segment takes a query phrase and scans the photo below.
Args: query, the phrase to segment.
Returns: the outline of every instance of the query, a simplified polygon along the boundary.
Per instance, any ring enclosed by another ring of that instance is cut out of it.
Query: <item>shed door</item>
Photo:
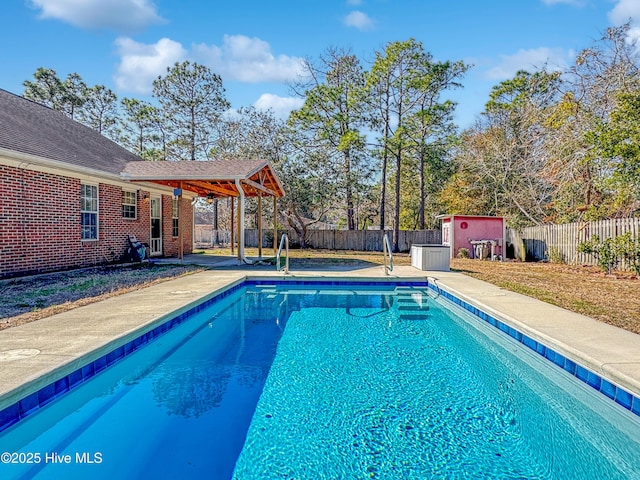
[[[451,246],[450,229],[451,224],[448,220],[447,222],[443,222],[442,227],[442,244],[444,245]]]
[[[162,218],[161,197],[152,197],[150,200],[150,222],[151,226],[150,235],[150,255],[162,255]]]

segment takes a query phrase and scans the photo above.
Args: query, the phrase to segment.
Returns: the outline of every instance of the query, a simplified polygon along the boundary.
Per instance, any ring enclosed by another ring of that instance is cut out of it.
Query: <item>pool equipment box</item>
[[[412,245],[410,254],[411,256],[411,264],[412,266],[421,270],[450,271],[450,247],[446,245],[433,245],[425,244],[423,245]]]

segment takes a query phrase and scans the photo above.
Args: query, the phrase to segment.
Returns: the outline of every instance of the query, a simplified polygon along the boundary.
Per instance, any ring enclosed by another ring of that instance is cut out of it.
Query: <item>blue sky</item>
[[[177,61],[189,60],[204,64],[220,75],[233,108],[254,105],[259,108],[271,108],[281,117],[300,104],[286,85],[300,73],[302,58],[317,59],[329,46],[349,49],[366,64],[389,42],[416,38],[438,60],[461,60],[473,65],[463,80],[464,88],[448,95],[458,102],[456,120],[461,127],[468,127],[483,109],[492,86],[512,77],[519,68],[531,70],[545,63],[560,68],[570,66],[579,51],[592,45],[608,27],[632,20],[634,37],[640,38],[640,0],[327,0],[323,1],[205,0],[8,0],[3,3],[3,20],[0,32],[0,88],[22,95],[24,80],[30,80],[38,67],[53,68],[61,79],[75,71],[90,85],[103,84],[115,91],[118,97],[148,98],[153,80]]]

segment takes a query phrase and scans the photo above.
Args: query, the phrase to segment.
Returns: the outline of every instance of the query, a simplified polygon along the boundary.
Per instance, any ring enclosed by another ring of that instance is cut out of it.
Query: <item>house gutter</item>
[[[102,179],[111,184],[130,187],[134,181],[129,175],[123,174],[114,174],[95,169],[69,164],[39,156],[20,152],[14,150],[10,150],[0,147],[0,165],[3,165],[23,170],[27,170],[62,176],[66,176],[89,182],[95,182],[96,178]],[[170,188],[160,188],[157,184],[137,182],[139,186],[144,186],[148,191],[166,195]]]
[[[8,162],[0,160],[4,164],[18,168],[39,171],[46,173],[60,174],[60,171],[78,174],[86,176],[105,178],[114,181],[122,181],[121,175],[107,173],[103,171],[64,163],[39,156],[6,149],[0,147],[0,156],[5,157],[9,160]]]

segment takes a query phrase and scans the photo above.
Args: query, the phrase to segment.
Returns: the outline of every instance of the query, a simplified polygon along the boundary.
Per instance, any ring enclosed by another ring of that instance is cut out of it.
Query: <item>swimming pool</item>
[[[23,453],[22,462],[0,464],[1,478],[140,478],[386,478],[635,478],[640,464],[640,423],[637,416],[601,395],[531,349],[421,285],[283,285],[255,283],[241,287],[180,322],[154,340],[0,434],[0,451]],[[40,455],[40,462],[26,463],[27,454]]]

